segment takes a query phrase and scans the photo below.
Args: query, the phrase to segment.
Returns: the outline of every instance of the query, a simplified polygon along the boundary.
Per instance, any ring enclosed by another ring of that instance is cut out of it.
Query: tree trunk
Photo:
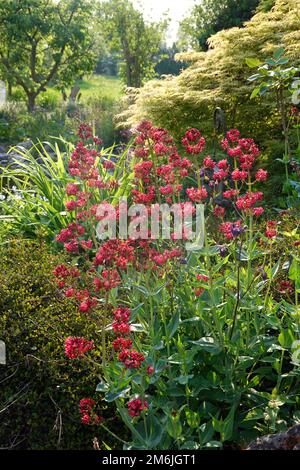
[[[34,111],[35,107],[35,104],[37,95],[34,93],[28,93],[27,96],[27,108],[30,113]]]
[[[12,95],[12,84],[9,80],[7,84],[7,89],[8,97],[11,97]]]

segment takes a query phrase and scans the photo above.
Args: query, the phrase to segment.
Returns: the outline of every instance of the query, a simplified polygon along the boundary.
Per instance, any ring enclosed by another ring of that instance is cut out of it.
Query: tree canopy
[[[76,78],[85,72],[93,70],[94,65],[93,42],[91,19],[93,15],[92,3],[88,0],[24,0],[20,1],[8,0],[1,0],[0,7],[0,73],[8,82],[21,86],[26,94],[28,103],[28,108],[31,112],[34,108],[37,96],[44,91],[46,86],[51,82],[61,88],[73,83]]]
[[[202,0],[200,4],[196,4],[193,8],[189,16],[182,20],[179,31],[179,43],[182,47],[187,49],[191,47],[196,50],[207,50],[208,46],[207,40],[212,35],[222,30],[237,26],[241,26],[245,21],[249,20],[254,13],[259,4],[259,0]]]
[[[248,100],[255,85],[247,80],[252,73],[246,63],[246,58],[257,58],[263,60],[269,57],[281,46],[294,65],[299,64],[300,18],[300,0],[277,0],[271,11],[258,13],[242,28],[235,27],[218,33],[209,39],[210,49],[206,52],[194,52],[177,55],[177,59],[190,62],[190,66],[177,77],[168,77],[164,80],[151,80],[137,94],[133,103],[118,117],[123,125],[132,126],[144,118],[150,118],[158,125],[165,127],[179,136],[187,126],[199,127],[206,131],[212,130],[213,111],[218,105],[226,112],[228,126],[239,126],[241,131],[251,135],[260,140],[271,138],[272,129],[279,125],[273,97],[261,98],[259,107],[256,100]],[[268,122],[268,135],[265,131]]]
[[[101,2],[98,9],[99,26],[111,52],[118,54],[121,61],[120,72],[127,86],[139,88],[146,79],[152,78],[155,74],[155,64],[158,60],[160,49],[163,42],[168,20],[163,20],[159,22],[146,22],[142,13],[135,8],[130,0],[110,0]]]

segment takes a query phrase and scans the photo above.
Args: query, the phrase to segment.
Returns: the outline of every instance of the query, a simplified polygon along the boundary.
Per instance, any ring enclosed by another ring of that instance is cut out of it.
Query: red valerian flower
[[[149,365],[146,370],[146,371],[148,375],[152,375],[155,371],[154,367]]]
[[[147,401],[143,400],[139,398],[137,398],[128,402],[127,406],[128,408],[128,412],[131,417],[139,417],[142,411],[146,411],[149,407]]]
[[[197,274],[196,277],[197,280],[200,281],[207,282],[209,281],[209,277],[207,275],[201,274]]]
[[[118,307],[113,313],[114,317],[116,321],[124,322],[128,322],[130,318],[131,312],[130,308],[126,307]]]
[[[88,139],[93,137],[92,128],[90,125],[85,123],[81,123],[79,126],[78,132],[78,136],[83,140],[88,140]]]
[[[270,239],[276,238],[277,234],[277,230],[272,228],[267,228],[265,232],[266,237]]]
[[[231,176],[234,181],[245,181],[248,177],[248,172],[243,170],[236,169],[232,172]]]
[[[67,211],[72,211],[76,209],[77,207],[77,202],[74,200],[70,200],[66,202],[65,206]]]
[[[252,210],[253,215],[257,217],[258,217],[264,213],[264,208],[262,207],[254,207]]]
[[[195,155],[199,154],[204,150],[206,143],[205,139],[201,135],[200,131],[197,129],[193,128],[186,131],[185,135],[182,140],[182,143],[187,153]]]
[[[292,283],[288,280],[282,280],[281,282],[280,280],[278,291],[283,294],[290,294],[294,291]]]
[[[208,156],[204,158],[203,163],[204,167],[210,169],[214,169],[215,165],[216,167],[216,163],[215,161],[211,159],[212,158]]]
[[[119,322],[115,321],[117,322],[113,322],[112,326],[114,331],[116,335],[122,335],[120,336],[128,335],[131,331],[131,325],[125,322]]]
[[[237,196],[239,195],[239,190],[233,189],[229,189],[231,190],[227,190],[223,192],[223,197],[227,199],[232,199]]]
[[[82,414],[81,421],[83,424],[87,425],[91,424],[96,425],[100,424],[103,420],[103,418],[97,415],[94,410],[96,403],[93,399],[89,398],[85,398],[79,401],[79,409],[81,416]]]
[[[203,288],[196,288],[194,292],[196,297],[200,297],[204,292],[206,290]]]
[[[222,160],[221,160],[217,163],[217,167],[220,169],[227,170],[229,166],[228,163],[229,162],[225,159]]]
[[[65,352],[66,356],[70,359],[73,359],[84,356],[85,353],[94,348],[94,342],[88,340],[83,337],[71,337],[71,336],[65,339]]]
[[[236,207],[240,210],[246,210],[252,208],[258,201],[262,200],[263,196],[263,192],[248,192],[243,196],[239,197],[236,202]]]
[[[277,234],[277,228],[276,230],[277,222],[273,220],[271,220],[267,222],[267,227],[265,232],[265,236],[270,239],[276,238]]]
[[[85,399],[81,399],[79,403],[80,411],[82,413],[88,413],[92,410],[96,403],[92,398],[83,398]]]
[[[213,214],[217,217],[224,217],[226,210],[224,207],[218,206],[214,208]]]
[[[101,274],[102,278],[96,277],[93,281],[95,288],[95,292],[97,292],[103,289],[106,291],[108,291],[114,288],[115,288],[120,284],[121,280],[119,273],[118,273],[117,269],[113,268],[114,269],[107,269],[103,270]]]
[[[77,195],[80,189],[79,185],[74,183],[68,183],[66,187],[66,192],[68,196]]]
[[[141,365],[145,358],[142,354],[137,351],[133,349],[131,350],[127,350],[125,349],[120,352],[118,356],[119,361],[120,361],[124,364],[127,369],[138,369]]]
[[[76,290],[73,288],[72,287],[68,288],[65,292],[65,296],[69,298],[73,297],[75,296]]]
[[[132,346],[132,340],[129,338],[117,337],[112,343],[112,345],[115,351],[117,352],[121,351],[125,349],[129,350]]]
[[[256,172],[255,177],[256,181],[263,182],[265,182],[266,181],[268,176],[268,172],[262,169],[260,169]]]
[[[200,189],[192,188],[188,188],[186,191],[186,193],[190,200],[194,202],[200,202],[207,198],[208,194],[206,189],[204,188],[198,188]]]

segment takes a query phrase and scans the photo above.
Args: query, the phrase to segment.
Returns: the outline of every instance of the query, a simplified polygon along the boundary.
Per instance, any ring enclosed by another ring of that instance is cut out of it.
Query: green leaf
[[[249,82],[253,82],[260,78],[262,76],[259,74],[254,74],[247,79]]]
[[[259,67],[262,63],[259,59],[255,58],[246,58],[245,61],[249,68],[254,68]]]
[[[168,339],[171,339],[174,335],[178,329],[180,320],[179,312],[177,312],[172,318],[168,325],[167,326],[166,330],[167,330],[166,334],[167,332]]]
[[[175,379],[175,381],[182,385],[186,385],[189,381],[191,379],[195,376],[193,375],[183,375],[179,376],[179,377]]]
[[[98,392],[106,392],[110,389],[109,388],[108,384],[102,381],[97,385],[96,390]]]
[[[260,87],[256,87],[252,92],[250,96],[250,99],[252,99],[256,97],[260,92]]]
[[[200,422],[200,416],[198,413],[186,408],[185,411],[187,422],[190,428],[198,429]]]
[[[285,49],[282,47],[279,48],[275,51],[273,55],[274,59],[278,60],[278,58],[279,60],[284,53],[285,53]]]
[[[236,405],[233,405],[228,415],[224,421],[223,422],[223,427],[221,435],[223,441],[227,441],[231,439],[233,435],[234,424],[234,420],[235,416]]]
[[[298,260],[294,257],[291,265],[289,271],[289,279],[294,281],[298,281],[300,277],[300,269]]]
[[[218,343],[211,337],[204,337],[196,341],[188,341],[191,343],[195,345],[200,349],[205,351],[211,354],[215,355],[219,354],[222,350],[222,349]]]
[[[295,340],[295,338],[291,329],[283,329],[280,334],[278,338],[279,343],[282,347],[286,349],[290,349],[291,348],[293,343]]]
[[[169,415],[167,422],[166,429],[168,433],[172,438],[177,439],[179,438],[182,432],[182,427],[180,421],[179,415],[174,416],[176,417],[170,416]]]
[[[105,399],[105,401],[110,402],[112,402],[119,398],[124,398],[128,392],[129,392],[131,387],[129,386],[117,391],[112,391],[106,394]]]

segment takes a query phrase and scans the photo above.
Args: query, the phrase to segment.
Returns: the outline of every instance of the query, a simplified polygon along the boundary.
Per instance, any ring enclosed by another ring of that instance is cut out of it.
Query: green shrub
[[[32,449],[73,449],[92,448],[92,439],[97,436],[101,446],[103,437],[106,444],[113,447],[114,443],[100,428],[92,426],[84,429],[80,421],[78,403],[80,399],[94,395],[94,365],[90,362],[69,361],[64,354],[64,339],[70,335],[82,335],[95,340],[97,326],[84,314],[78,313],[78,309],[60,295],[56,287],[51,281],[51,274],[54,266],[61,263],[62,259],[49,253],[44,245],[28,241],[17,241],[0,247],[0,339],[5,341],[7,350],[7,365],[0,368],[1,397],[0,402],[0,447],[8,447]],[[121,435],[120,423],[116,421],[114,407],[99,403],[99,408],[102,415],[108,420],[110,429],[116,428]]]

